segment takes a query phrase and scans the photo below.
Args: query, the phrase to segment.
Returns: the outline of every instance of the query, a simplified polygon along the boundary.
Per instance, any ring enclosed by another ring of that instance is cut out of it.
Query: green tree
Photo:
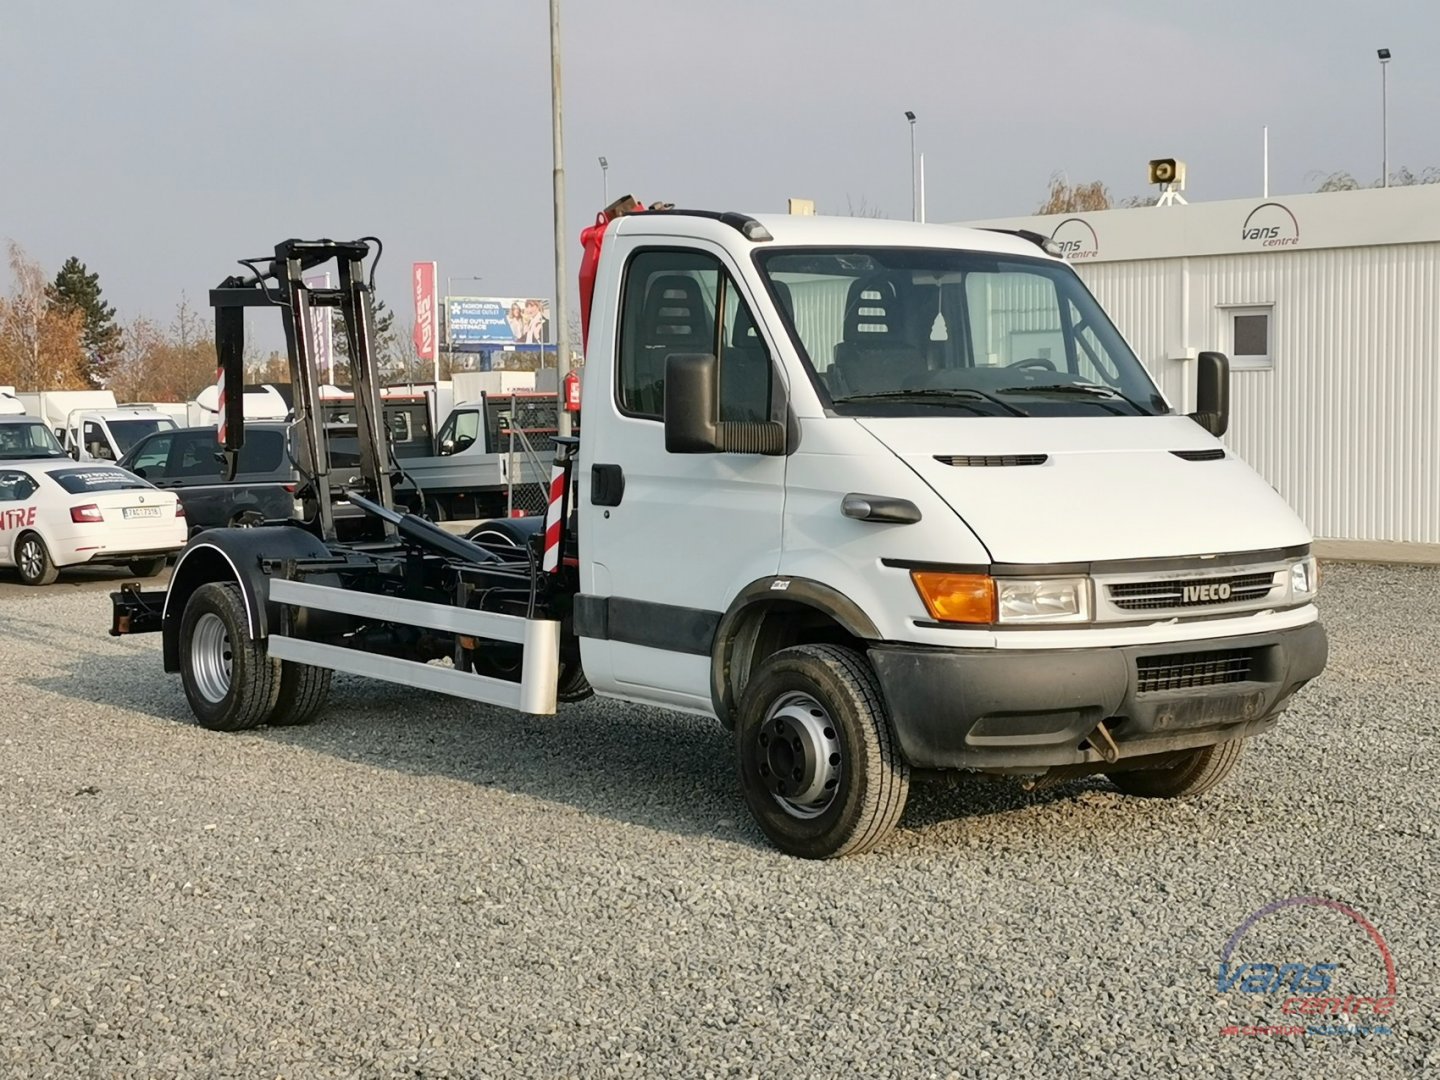
[[[84,377],[94,388],[104,385],[109,368],[120,347],[121,330],[114,321],[115,309],[104,301],[97,274],[92,272],[75,255],[67,259],[46,291],[48,302],[63,314],[80,316],[83,321],[82,346],[84,354]]]
[[[377,300],[373,305],[374,317],[373,335],[377,347],[382,340],[393,331],[394,313],[390,311],[383,300]],[[335,354],[337,358],[350,356],[350,345],[347,328],[342,313],[336,308],[332,315],[332,329]]]

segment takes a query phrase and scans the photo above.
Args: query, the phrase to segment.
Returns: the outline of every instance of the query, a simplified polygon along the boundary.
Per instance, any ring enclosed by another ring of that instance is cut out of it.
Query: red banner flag
[[[415,321],[413,340],[419,360],[435,361],[437,353],[438,310],[436,295],[437,264],[433,262],[421,263],[413,263],[412,281],[414,300]]]

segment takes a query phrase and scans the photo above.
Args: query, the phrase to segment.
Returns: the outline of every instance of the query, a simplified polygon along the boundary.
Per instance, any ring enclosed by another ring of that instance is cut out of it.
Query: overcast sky
[[[1255,196],[1261,188],[1261,125],[1270,125],[1272,193],[1311,191],[1324,173],[1346,169],[1368,183],[1381,172],[1381,77],[1374,49],[1389,46],[1390,165],[1440,166],[1440,1],[1222,0],[1185,4],[1132,0],[887,0],[562,0],[570,274],[579,262],[578,231],[602,204],[601,153],[609,159],[610,192],[698,207],[783,212],[787,195],[814,198],[822,214],[867,206],[901,219],[910,216],[910,108],[925,159],[928,219],[950,221],[1028,213],[1041,201],[1051,172],[1104,181],[1118,198],[1143,191],[1146,160],[1171,155],[1187,160],[1191,201]],[[72,253],[88,264],[121,314],[169,318],[183,290],[196,303],[243,257],[263,254],[284,237],[379,235],[386,243],[379,293],[408,323],[408,264],[433,259],[457,295],[553,294],[547,0],[250,0],[246,3],[184,0],[5,0],[0,10],[0,237],[14,238],[51,273]]]

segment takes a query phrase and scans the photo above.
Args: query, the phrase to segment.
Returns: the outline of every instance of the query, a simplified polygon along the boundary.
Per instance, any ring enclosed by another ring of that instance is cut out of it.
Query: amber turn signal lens
[[[932,617],[937,621],[958,623],[991,624],[996,621],[996,593],[993,579],[985,575],[965,574],[918,570],[911,573],[913,583]]]

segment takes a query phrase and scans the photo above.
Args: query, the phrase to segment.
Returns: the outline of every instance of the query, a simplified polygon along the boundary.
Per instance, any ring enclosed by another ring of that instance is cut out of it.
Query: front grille
[[[1019,466],[1036,466],[1044,464],[1048,459],[1047,454],[1019,454],[1017,455],[936,455],[936,460],[942,463],[959,467],[996,467]]]
[[[1107,586],[1111,603],[1125,611],[1207,607],[1261,600],[1275,588],[1273,571],[1224,577],[1115,583]]]
[[[1167,690],[1188,689],[1246,681],[1250,677],[1254,660],[1254,651],[1246,649],[1145,657],[1137,659],[1138,691],[1142,693]]]

